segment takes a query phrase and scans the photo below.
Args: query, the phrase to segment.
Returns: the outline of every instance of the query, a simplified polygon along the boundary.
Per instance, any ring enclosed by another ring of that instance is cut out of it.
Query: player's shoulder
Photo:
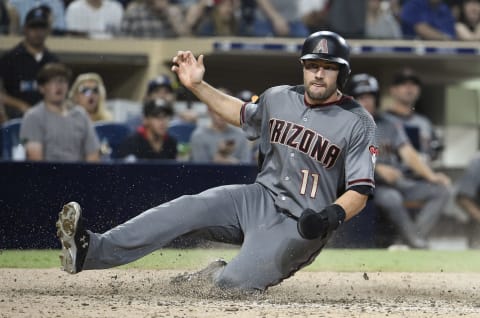
[[[367,126],[375,126],[374,120],[371,114],[353,98],[347,95],[345,95],[338,101],[337,106],[350,113],[358,120]]]

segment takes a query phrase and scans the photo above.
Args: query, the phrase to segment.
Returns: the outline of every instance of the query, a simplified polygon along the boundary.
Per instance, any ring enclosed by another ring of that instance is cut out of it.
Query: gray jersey
[[[275,203],[279,207],[287,210],[298,217],[304,209],[309,208],[318,211],[331,204],[343,192],[351,187],[360,185],[374,187],[374,158],[376,154],[375,133],[375,124],[371,116],[357,102],[346,96],[337,102],[312,108],[304,102],[304,86],[278,86],[268,90],[259,98],[258,103],[247,103],[242,109],[242,126],[250,139],[261,137],[260,148],[264,160],[256,181],[270,190],[275,197]]]
[[[243,132],[236,127],[228,125],[224,131],[220,132],[210,127],[199,127],[193,132],[190,143],[191,147],[191,160],[194,162],[213,162],[215,155],[218,151],[219,143],[230,140],[235,142],[235,148],[231,155],[241,163],[249,163],[252,161],[250,148]]]
[[[390,117],[383,114],[379,114],[375,116],[375,120],[377,127],[377,136],[376,140],[379,147],[379,155],[376,162],[393,166],[401,170],[402,166],[398,153],[398,149],[403,145],[410,142],[409,141],[408,137],[403,129],[402,125],[397,121],[391,119]]]
[[[414,113],[409,116],[403,116],[397,115],[391,112],[386,112],[385,115],[387,117],[402,124],[405,130],[408,135],[410,141],[415,148],[422,154],[426,156],[430,160],[437,150],[431,148],[439,142],[434,130],[434,128],[430,120],[426,117],[416,113]]]
[[[42,144],[44,160],[49,161],[81,161],[85,160],[87,155],[93,153],[100,148],[99,141],[91,122],[85,111],[79,106],[75,106],[68,111],[65,116],[47,110],[45,104],[41,102],[27,112],[23,119],[20,132],[20,137],[22,141],[29,142],[37,142]]]
[[[458,193],[467,197],[474,201],[480,206],[480,152],[472,160],[466,169],[462,176],[458,181]]]

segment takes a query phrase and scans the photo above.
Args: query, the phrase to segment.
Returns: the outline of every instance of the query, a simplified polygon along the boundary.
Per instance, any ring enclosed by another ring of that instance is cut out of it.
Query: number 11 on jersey
[[[307,187],[311,185],[310,198],[315,198],[317,191],[318,186],[319,174],[315,173],[310,173],[310,171],[305,169],[301,170],[303,176],[302,177],[302,182],[300,192],[300,194],[305,195],[307,191]]]

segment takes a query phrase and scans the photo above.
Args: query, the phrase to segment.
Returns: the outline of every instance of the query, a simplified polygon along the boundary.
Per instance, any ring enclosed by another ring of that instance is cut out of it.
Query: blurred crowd
[[[0,0],[0,34],[21,34],[28,11],[35,7],[45,6],[51,11],[52,29],[54,36],[82,36],[94,38],[128,37],[143,38],[167,38],[187,36],[240,36],[263,37],[304,37],[315,31],[326,29],[336,32],[348,38],[391,39],[455,40],[480,40],[480,0],[295,0],[143,0]]]
[[[22,40],[0,57],[0,124],[18,123],[19,142],[13,152],[6,154],[4,144],[1,148],[3,159],[50,161],[85,161],[92,162],[116,160],[134,161],[158,159],[223,164],[255,164],[258,158],[258,145],[244,138],[243,131],[225,122],[201,103],[181,100],[179,96],[184,93],[171,74],[159,74],[148,82],[142,100],[133,102],[133,109],[126,116],[119,116],[118,109],[126,106],[109,103],[105,82],[95,70],[73,76],[72,71],[45,45],[48,36],[163,38],[198,36],[304,37],[317,30],[329,29],[349,38],[390,39],[455,40],[480,41],[480,0],[231,0],[0,0],[0,34],[22,34]],[[392,78],[388,92],[390,104],[382,106],[378,80],[367,74],[354,74],[347,94],[357,99],[371,112],[382,132],[383,151],[377,166],[377,192],[375,202],[398,228],[403,243],[415,248],[428,248],[427,239],[449,199],[454,197],[475,223],[480,225],[479,160],[475,157],[464,175],[453,188],[450,179],[432,168],[432,163],[439,158],[444,146],[430,120],[413,110],[422,90],[422,80],[412,70],[404,69]],[[253,92],[247,89],[235,92],[225,87],[223,91],[247,102],[256,100],[261,92]],[[406,202],[423,204],[412,207],[418,211],[416,218],[411,219]]]

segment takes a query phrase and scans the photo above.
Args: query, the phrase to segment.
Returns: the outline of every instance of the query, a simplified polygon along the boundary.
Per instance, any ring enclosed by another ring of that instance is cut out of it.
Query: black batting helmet
[[[336,33],[329,31],[318,31],[308,36],[304,41],[300,58],[301,60],[318,59],[330,61],[339,64],[340,68],[337,81],[337,85],[341,90],[346,83],[351,70],[350,69],[349,61],[350,49],[345,39]]]
[[[351,77],[349,83],[348,88],[348,93],[354,97],[358,97],[359,95],[366,94],[372,94],[377,96],[379,93],[379,86],[378,82],[376,78],[370,75],[365,73],[360,73],[362,74],[357,74]]]

